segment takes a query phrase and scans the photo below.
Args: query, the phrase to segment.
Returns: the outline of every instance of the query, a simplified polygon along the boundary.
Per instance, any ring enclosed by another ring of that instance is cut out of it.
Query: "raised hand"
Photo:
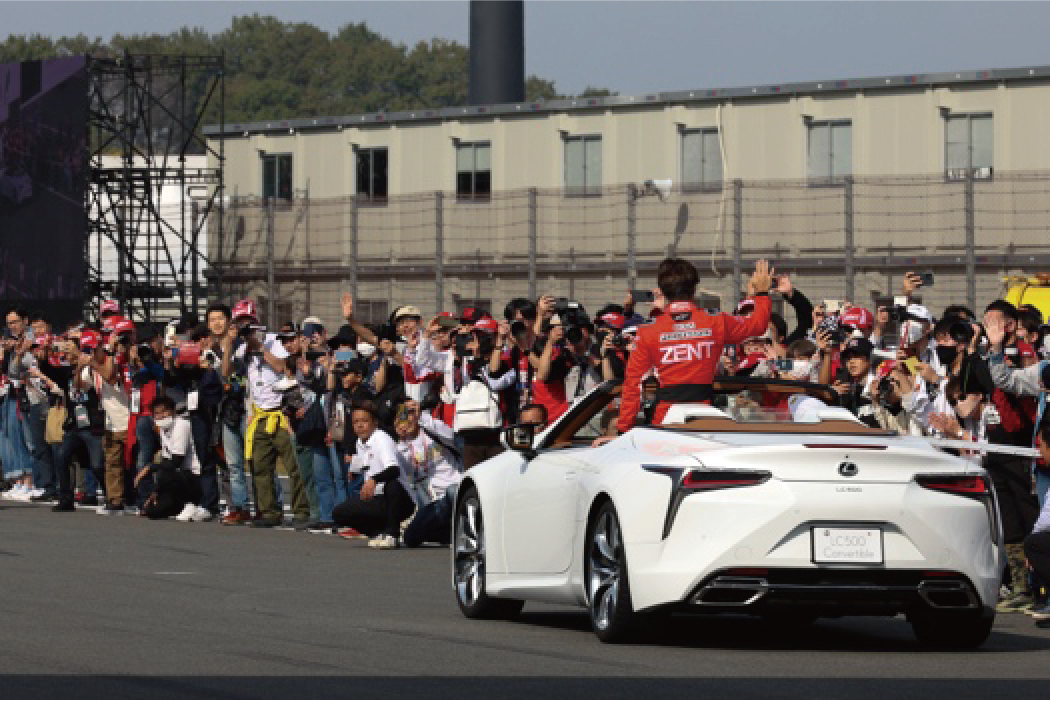
[[[767,293],[771,287],[774,270],[765,259],[761,259],[756,262],[755,271],[751,278],[751,283],[755,294],[760,294]]]
[[[353,302],[352,295],[348,292],[344,292],[342,299],[342,312],[344,317],[348,320],[352,319],[353,315]]]

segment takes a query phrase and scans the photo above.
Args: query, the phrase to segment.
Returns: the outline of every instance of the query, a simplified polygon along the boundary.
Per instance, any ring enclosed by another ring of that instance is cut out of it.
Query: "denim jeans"
[[[313,473],[318,499],[319,520],[323,523],[332,523],[332,510],[334,506],[346,500],[347,496],[345,471],[341,465],[341,461],[335,462],[337,458],[333,446],[313,446]]]
[[[72,503],[73,499],[73,486],[71,476],[71,459],[76,448],[79,444],[83,444],[89,457],[90,464],[82,467],[90,470],[88,474],[93,475],[95,480],[85,479],[85,486],[88,490],[87,497],[94,497],[95,493],[89,485],[104,482],[101,478],[103,467],[103,440],[101,436],[93,435],[88,429],[74,429],[65,433],[63,440],[56,451],[55,460],[55,465],[58,477],[59,500]]]
[[[1046,500],[1048,491],[1050,488],[1050,472],[1036,468],[1035,473],[1035,482],[1036,492],[1040,507],[1042,508]]]
[[[9,395],[4,401],[3,410],[4,414],[3,433],[3,441],[5,445],[3,470],[6,479],[16,479],[32,472],[32,465],[22,425],[23,421],[18,417],[17,400],[14,396]]]
[[[417,547],[426,542],[433,542],[443,544],[449,543],[451,538],[452,519],[453,509],[459,484],[450,486],[441,498],[434,501],[419,510],[415,517],[404,532],[403,540],[406,547]]]
[[[247,508],[248,501],[247,486],[245,473],[244,446],[244,434],[245,428],[243,420],[239,429],[232,428],[226,424],[222,423],[222,437],[224,454],[229,473],[230,493],[227,498],[230,510]]]
[[[315,455],[313,447],[296,443],[296,450],[297,463],[309,506],[309,518],[312,523],[320,520],[320,505],[314,470],[314,459]]]
[[[32,459],[33,482],[35,487],[51,492],[57,491],[52,446],[46,442],[46,424],[49,405],[46,400],[31,406],[29,414],[25,419],[23,424],[28,434],[27,443]]]
[[[154,423],[152,417],[146,416],[139,416],[136,423],[136,440],[138,447],[136,465],[136,472],[147,465],[152,463],[155,453],[160,449],[159,438],[154,428]]]

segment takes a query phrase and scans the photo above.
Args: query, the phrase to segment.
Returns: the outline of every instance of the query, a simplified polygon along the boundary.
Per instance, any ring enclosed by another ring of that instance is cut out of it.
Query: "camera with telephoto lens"
[[[238,329],[238,336],[242,337],[247,337],[256,332],[261,332],[265,331],[265,326],[253,324],[248,324]]]
[[[147,343],[141,343],[136,346],[136,349],[138,358],[140,363],[152,362],[155,357],[152,346]]]
[[[174,365],[182,368],[199,366],[202,353],[200,343],[186,342],[171,350],[171,358]]]
[[[572,344],[578,344],[583,338],[583,328],[589,324],[590,320],[584,307],[577,302],[568,300],[564,298],[557,298],[553,312],[558,318],[565,332],[565,339]],[[551,320],[547,318],[543,323],[542,329],[545,334],[549,334],[552,327]]]

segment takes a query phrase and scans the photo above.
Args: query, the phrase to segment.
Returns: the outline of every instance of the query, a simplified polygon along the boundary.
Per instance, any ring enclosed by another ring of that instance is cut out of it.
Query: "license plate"
[[[881,528],[837,528],[815,527],[812,531],[813,563],[838,563],[881,564],[883,560],[883,540]]]

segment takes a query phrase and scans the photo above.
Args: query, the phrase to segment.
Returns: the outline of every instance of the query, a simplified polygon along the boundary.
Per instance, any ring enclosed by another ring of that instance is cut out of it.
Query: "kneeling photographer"
[[[204,521],[210,518],[209,511],[198,505],[201,500],[199,476],[201,467],[194,445],[191,425],[188,419],[175,416],[175,403],[169,396],[156,397],[151,406],[152,423],[158,435],[161,451],[136,473],[133,484],[142,496],[143,506],[141,514],[152,520],[165,519],[175,516],[180,520]]]

